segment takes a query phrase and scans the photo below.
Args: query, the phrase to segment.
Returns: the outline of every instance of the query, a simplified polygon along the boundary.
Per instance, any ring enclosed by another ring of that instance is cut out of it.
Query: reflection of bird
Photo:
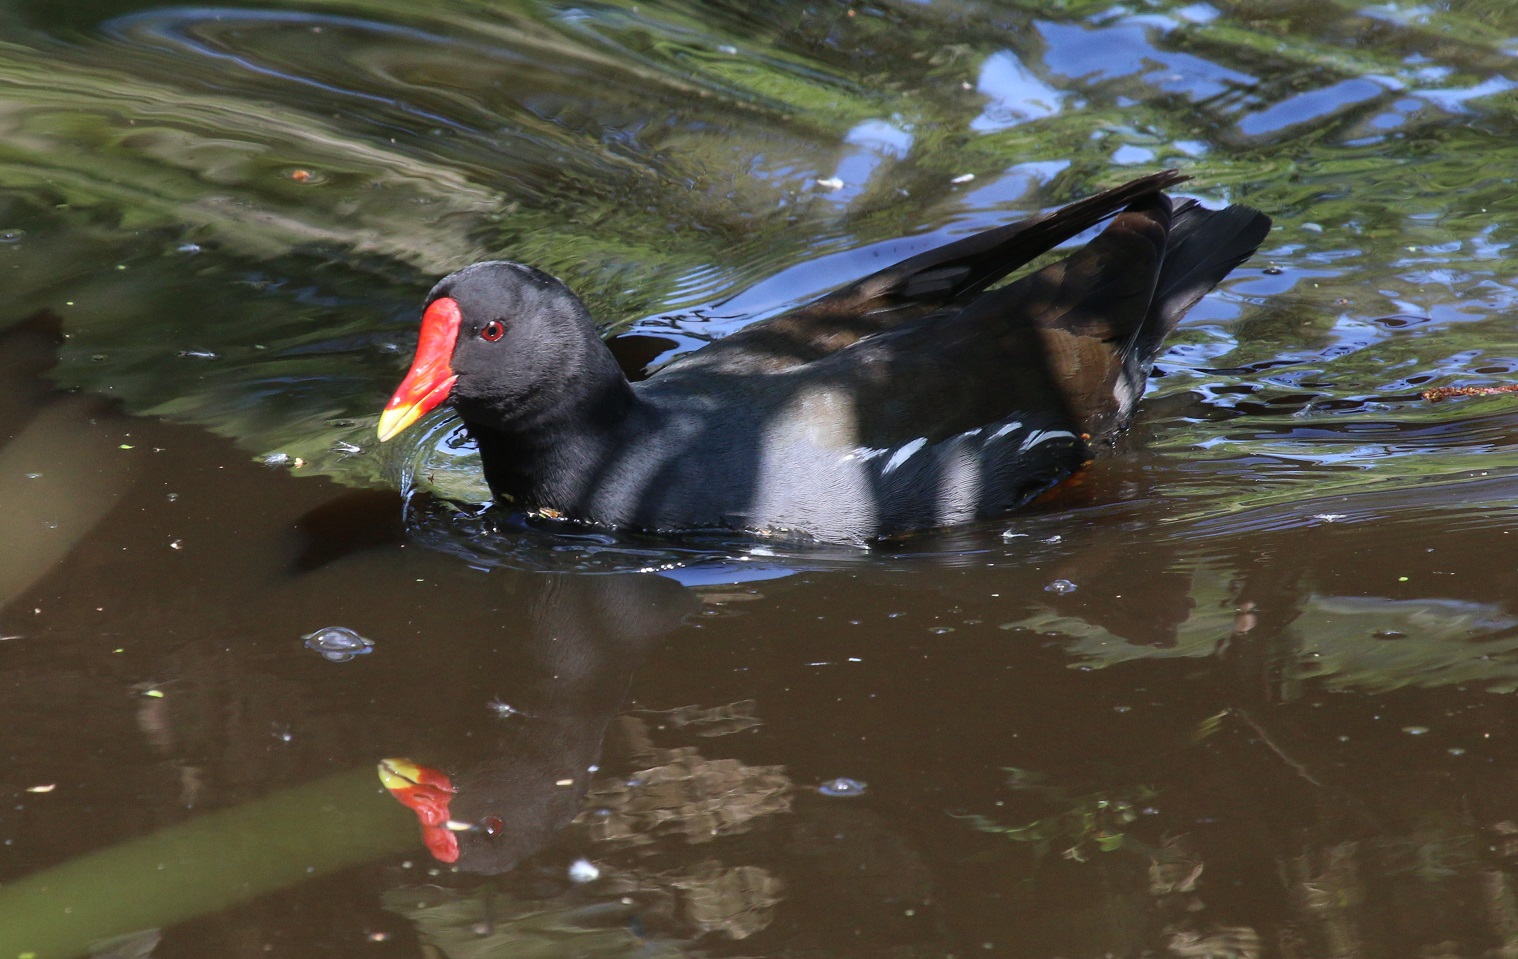
[[[1109,437],[1130,420],[1153,357],[1184,312],[1257,247],[1269,229],[1269,218],[1245,206],[1210,212],[1189,201],[1175,205],[1159,191],[1185,178],[1171,171],[1145,177],[1041,217],[973,235],[903,261],[783,315],[756,324],[667,365],[642,383],[630,384],[601,340],[584,305],[557,280],[529,267],[503,262],[480,263],[445,278],[429,294],[415,363],[380,418],[380,437],[386,440],[450,397],[478,444],[486,477],[497,499],[546,514],[610,526],[658,530],[713,528],[795,533],[827,541],[861,542],[917,529],[961,523],[1009,510],[1070,475],[1089,457],[1089,441]],[[999,289],[987,287],[1046,251],[1116,213],[1111,225],[1076,254]]]

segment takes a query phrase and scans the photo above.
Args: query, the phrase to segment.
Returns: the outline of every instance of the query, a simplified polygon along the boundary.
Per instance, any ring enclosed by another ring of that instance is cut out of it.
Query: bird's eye
[[[480,331],[480,335],[484,340],[493,342],[499,340],[504,334],[505,326],[500,320],[494,320],[484,325]]]

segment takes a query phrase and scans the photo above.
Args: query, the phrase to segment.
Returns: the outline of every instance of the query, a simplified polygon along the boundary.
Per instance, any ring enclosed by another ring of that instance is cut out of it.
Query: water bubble
[[[1054,593],[1058,595],[1064,595],[1073,592],[1078,588],[1076,584],[1066,579],[1057,579],[1044,587],[1044,591]]]
[[[0,230],[0,244],[12,244],[20,242],[25,237],[25,232],[18,229],[11,229],[7,230]]]
[[[825,796],[843,798],[860,796],[865,793],[868,785],[864,782],[845,777],[838,777],[819,784],[817,788],[818,793]]]
[[[345,627],[332,626],[320,629],[303,637],[306,647],[317,652],[330,661],[337,662],[346,662],[371,652],[374,645],[372,641]]]
[[[600,877],[600,869],[583,857],[574,861],[568,869],[568,876],[571,882],[582,884],[592,882]]]

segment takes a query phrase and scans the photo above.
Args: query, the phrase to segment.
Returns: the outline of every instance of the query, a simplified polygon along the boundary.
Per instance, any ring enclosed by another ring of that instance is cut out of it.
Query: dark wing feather
[[[1142,177],[1049,214],[979,233],[911,257],[785,314],[752,325],[664,368],[658,375],[693,372],[778,372],[823,358],[872,335],[899,328],[930,313],[967,300],[1025,264],[1132,203],[1189,178],[1173,170]]]
[[[884,449],[922,437],[931,443],[1014,415],[1043,428],[1062,428],[1100,438],[1126,425],[1142,392],[1153,353],[1183,313],[1253,251],[1269,229],[1269,218],[1244,206],[1213,212],[1186,202],[1174,213],[1167,197],[1151,193],[1136,200],[1084,249],[1002,288],[858,343],[794,374],[855,397],[861,445]]]

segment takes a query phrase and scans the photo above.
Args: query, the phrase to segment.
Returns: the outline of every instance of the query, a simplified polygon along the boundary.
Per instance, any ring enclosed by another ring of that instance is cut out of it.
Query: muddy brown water
[[[0,956],[972,956],[1505,956],[1518,949],[1515,528],[1517,406],[1503,394],[1427,402],[1428,387],[1508,385],[1518,367],[1510,241],[1518,19],[1502,3],[778,4],[766,15],[728,4],[398,4],[370,1],[194,8],[134,3],[0,6],[0,576]],[[895,256],[1171,164],[1196,173],[1195,196],[1261,206],[1278,224],[1265,248],[1189,317],[1160,363],[1136,427],[1070,489],[1007,520],[864,553],[564,534],[477,512],[481,486],[467,440],[445,416],[378,450],[372,421],[408,359],[418,299],[436,275],[482,256],[511,255],[565,275],[642,361],[655,363]],[[439,863],[374,771],[384,758],[407,758],[451,777],[458,863]],[[303,638],[338,625],[374,643],[348,662],[322,658]]]

